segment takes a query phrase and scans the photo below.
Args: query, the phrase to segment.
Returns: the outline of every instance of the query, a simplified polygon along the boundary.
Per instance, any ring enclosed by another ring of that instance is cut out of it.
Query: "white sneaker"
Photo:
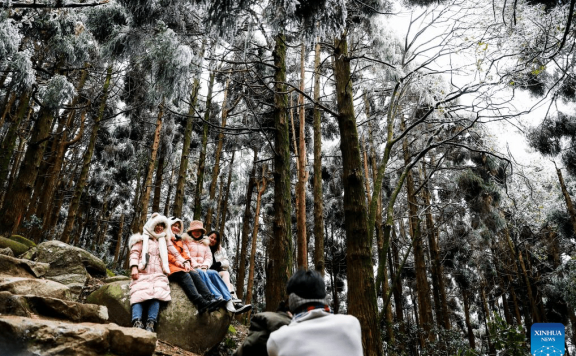
[[[225,306],[225,307],[227,311],[234,313],[236,313],[236,308],[235,308],[233,303],[232,300],[228,300]]]

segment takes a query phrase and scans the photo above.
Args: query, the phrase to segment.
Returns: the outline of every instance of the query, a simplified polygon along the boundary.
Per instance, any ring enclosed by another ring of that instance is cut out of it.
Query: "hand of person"
[[[133,266],[131,270],[131,277],[133,280],[137,280],[139,276],[139,274],[137,266]]]
[[[191,269],[190,263],[189,261],[185,261],[184,264],[184,266],[185,272],[189,272]]]
[[[183,268],[185,268],[183,263],[179,261],[175,261],[175,265],[178,267]]]
[[[220,270],[222,265],[221,262],[217,262],[219,261],[213,263],[213,268],[217,270],[218,271]]]
[[[201,266],[202,271],[206,272],[207,271],[207,267],[205,266]]]

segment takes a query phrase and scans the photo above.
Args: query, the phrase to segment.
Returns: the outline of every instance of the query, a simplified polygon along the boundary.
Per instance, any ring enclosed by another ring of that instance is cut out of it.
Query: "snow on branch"
[[[60,0],[55,2],[38,3],[34,0],[33,2],[27,1],[18,2],[8,1],[0,1],[0,7],[17,8],[71,8],[92,7],[101,5],[105,4],[109,2],[109,0],[105,0],[86,3],[80,3],[76,2],[68,3],[64,3]]]

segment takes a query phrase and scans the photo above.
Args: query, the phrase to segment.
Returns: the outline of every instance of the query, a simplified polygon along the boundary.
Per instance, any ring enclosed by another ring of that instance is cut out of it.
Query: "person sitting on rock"
[[[196,220],[191,222],[187,232],[182,238],[188,247],[192,268],[198,271],[203,280],[211,292],[215,295],[217,299],[221,298],[227,301],[226,308],[229,311],[236,314],[240,314],[251,310],[252,306],[240,303],[234,304],[228,288],[216,271],[207,269],[212,265],[212,254],[209,248],[209,240],[204,236],[205,230],[201,221]]]
[[[222,299],[216,300],[210,291],[203,281],[198,272],[191,269],[190,259],[187,246],[183,242],[180,234],[182,230],[183,224],[182,220],[171,216],[168,221],[170,241],[174,247],[176,252],[169,253],[168,258],[170,271],[169,280],[177,282],[183,290],[192,303],[196,305],[199,314],[203,314],[206,311],[212,312],[227,302]]]
[[[235,291],[233,286],[230,281],[229,265],[229,261],[227,255],[226,249],[221,245],[221,240],[220,233],[216,231],[210,231],[207,235],[212,256],[212,264],[209,268],[217,272],[220,276],[226,285],[233,299],[233,303],[238,303],[242,302],[238,298]]]
[[[271,333],[267,343],[268,356],[305,356],[320,355],[341,356],[362,355],[363,353],[360,322],[356,317],[350,315],[332,314],[326,298],[325,284],[322,276],[319,272],[310,270],[299,270],[289,280],[287,284],[287,292],[289,296],[289,308],[294,316],[289,325],[282,327]]]
[[[130,299],[133,327],[153,332],[158,316],[161,301],[166,302],[171,300],[169,282],[167,276],[170,272],[168,258],[168,238],[165,230],[168,224],[166,217],[155,212],[144,226],[142,234],[134,234],[129,238],[130,254],[130,267],[132,280],[130,284]],[[145,327],[142,320],[144,313],[148,314]]]

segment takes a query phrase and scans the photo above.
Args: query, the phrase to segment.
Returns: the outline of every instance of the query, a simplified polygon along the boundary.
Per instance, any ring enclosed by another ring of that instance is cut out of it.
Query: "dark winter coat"
[[[284,312],[264,312],[254,315],[252,318],[248,337],[243,342],[241,346],[234,353],[235,356],[267,356],[267,342],[271,333],[283,326],[287,325],[291,322],[291,318]]]

